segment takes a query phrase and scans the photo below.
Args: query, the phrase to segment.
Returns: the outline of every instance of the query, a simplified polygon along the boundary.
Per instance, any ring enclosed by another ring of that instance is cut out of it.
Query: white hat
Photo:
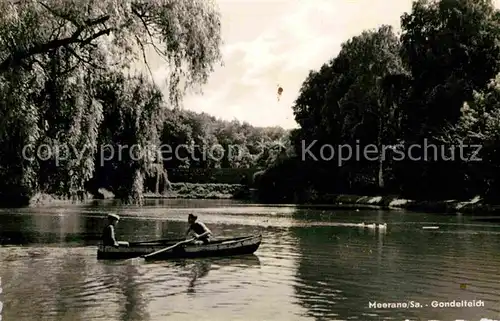
[[[109,214],[108,215],[108,219],[113,219],[120,220],[120,217],[116,214],[111,213]]]

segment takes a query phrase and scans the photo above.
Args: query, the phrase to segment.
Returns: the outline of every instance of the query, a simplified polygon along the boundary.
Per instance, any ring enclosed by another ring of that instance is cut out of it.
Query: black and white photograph
[[[500,317],[500,0],[0,0],[0,321],[499,321]]]

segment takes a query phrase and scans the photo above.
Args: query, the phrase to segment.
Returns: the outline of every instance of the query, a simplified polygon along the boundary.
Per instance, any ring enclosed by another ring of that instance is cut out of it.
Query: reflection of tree
[[[88,276],[85,272],[90,269],[84,255],[65,249],[53,248],[38,256],[32,256],[32,252],[39,252],[40,248],[28,248],[16,250],[12,260],[5,260],[5,257],[0,257],[0,268],[3,285],[2,301],[9,303],[4,306],[3,317],[7,320],[85,320],[86,306],[88,302],[82,294],[86,294],[85,281]]]
[[[335,318],[335,316],[339,316],[343,317],[348,315],[349,306],[347,301],[343,301],[344,297],[343,293],[337,291],[338,287],[335,283],[336,276],[345,271],[338,267],[336,262],[339,258],[339,251],[331,251],[339,248],[331,245],[340,243],[338,238],[348,237],[348,234],[339,235],[338,231],[327,228],[294,228],[290,230],[298,239],[298,251],[302,254],[298,258],[297,278],[300,280],[294,287],[297,296],[301,305],[306,308],[309,315],[317,320]]]
[[[61,257],[63,261],[52,269],[52,274],[55,278],[55,282],[51,282],[47,279],[45,272],[43,276],[50,284],[51,292],[55,294],[55,304],[60,314],[61,319],[76,320],[83,320],[83,309],[74,307],[75,302],[74,300],[79,297],[81,293],[85,293],[85,287],[84,289],[86,274],[81,272],[87,269],[87,263],[84,258],[79,256],[67,255],[62,255]],[[66,286],[71,283],[70,287]]]
[[[370,301],[387,302],[404,302],[408,300],[414,300],[418,302],[429,302],[433,300],[446,300],[452,297],[458,300],[474,300],[476,293],[460,290],[460,283],[472,278],[488,280],[492,269],[478,267],[480,261],[490,261],[495,252],[494,236],[483,235],[479,236],[463,233],[428,232],[405,226],[396,226],[386,234],[363,229],[340,227],[292,228],[292,232],[298,239],[298,250],[301,254],[298,260],[297,275],[298,281],[294,287],[300,305],[307,309],[309,315],[319,320],[328,319],[364,318],[371,319],[375,313],[381,320],[386,318],[405,319],[419,318],[432,319],[473,319],[481,310],[485,312],[488,307],[477,309],[466,308],[446,309],[393,309],[377,310],[367,308]],[[486,301],[488,297],[485,293],[482,299]],[[496,300],[491,295],[490,300]]]
[[[116,235],[119,240],[125,240],[130,242],[139,241],[143,241],[147,239],[156,239],[166,237],[163,234],[166,229],[165,222],[154,220],[145,220],[140,217],[136,217],[122,216],[122,218],[119,222],[116,228]],[[82,218],[85,229],[81,236],[87,241],[84,243],[90,243],[95,244],[99,243],[102,231],[107,223],[107,218],[106,220],[107,212],[93,216],[89,216],[87,215]]]
[[[53,210],[48,214],[40,209],[30,209],[30,212],[23,215],[0,214],[0,244],[60,243],[77,242],[85,246],[99,244],[103,228],[107,223],[107,211],[92,214],[73,212],[62,209]],[[141,241],[145,239],[174,238],[184,232],[186,223],[173,222],[175,224],[154,220],[145,220],[140,217],[131,217],[123,216],[117,226],[116,233],[119,240]],[[81,211],[96,211],[90,206],[84,206]]]
[[[6,245],[11,244],[16,245],[32,243],[37,241],[36,235],[33,228],[34,224],[32,215],[13,215],[9,213],[0,213],[0,244]]]
[[[60,225],[59,234],[59,242],[63,243],[66,242],[82,242],[87,245],[86,238],[86,234],[81,232],[85,230],[84,222],[85,216],[80,213],[66,213],[62,210],[59,216]]]
[[[385,235],[376,230],[340,227],[317,227],[304,229],[292,229],[299,240],[298,244],[302,255],[299,260],[297,275],[301,281],[294,288],[302,306],[306,308],[311,316],[319,320],[333,318],[366,317],[370,319],[367,315],[371,313],[405,319],[416,312],[405,310],[377,311],[368,308],[368,302],[374,301],[385,302],[412,300],[411,294],[415,292],[415,287],[419,282],[418,274],[407,270],[405,266],[400,264],[402,250],[395,244],[383,244],[388,242]]]
[[[125,298],[124,306],[121,319],[123,321],[128,321],[137,320],[146,321],[150,319],[150,317],[147,311],[147,305],[144,296],[142,295],[141,286],[136,278],[138,275],[137,266],[129,264],[123,268],[125,269],[124,273],[120,275],[119,285]]]
[[[84,245],[88,246],[89,245],[94,245],[100,242],[101,235],[104,227],[105,221],[105,217],[104,213],[90,216],[92,215],[81,215],[82,224],[82,228],[83,232],[82,231],[81,237],[83,240]],[[90,205],[86,209],[90,211],[95,210]]]
[[[30,243],[61,243],[76,241],[80,241],[81,230],[80,215],[69,212],[63,208],[54,208],[48,213],[38,207],[37,209],[30,209],[30,212],[23,215],[9,215],[8,221],[12,224],[11,228],[17,235],[18,240],[24,240],[23,244]]]

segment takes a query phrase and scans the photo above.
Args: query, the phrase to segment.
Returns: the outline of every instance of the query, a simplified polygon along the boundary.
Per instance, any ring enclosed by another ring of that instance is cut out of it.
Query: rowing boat
[[[223,238],[211,240],[209,244],[195,244],[191,243],[176,247],[168,251],[162,252],[156,259],[165,259],[188,258],[226,256],[250,254],[254,253],[261,244],[262,235],[253,235],[234,238]],[[174,245],[182,240],[165,240],[161,241],[150,241],[131,243],[129,247],[117,247],[99,245],[97,253],[97,258],[101,260],[126,259],[137,257],[152,253]]]

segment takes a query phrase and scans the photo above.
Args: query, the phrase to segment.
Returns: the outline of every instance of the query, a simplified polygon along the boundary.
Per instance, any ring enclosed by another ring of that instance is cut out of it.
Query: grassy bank
[[[97,198],[89,193],[85,193],[79,196],[79,198],[72,198],[54,195],[43,193],[37,193],[28,200],[28,206],[30,207],[51,206],[55,206],[69,204],[79,202],[92,200]],[[9,204],[6,204],[6,207],[10,207]]]
[[[210,183],[206,184],[186,183],[171,183],[171,190],[168,191],[162,194],[149,193],[145,193],[145,198],[159,198],[182,199],[223,199],[246,198],[246,186],[238,184],[224,184]]]
[[[163,194],[147,193],[143,194],[145,198],[183,199],[249,199],[248,190],[245,185],[235,184],[220,184],[212,183],[206,184],[184,183],[171,183],[171,190]],[[114,199],[113,193],[101,187],[95,195],[86,192],[81,199],[73,199],[42,193],[38,193],[31,198],[26,205],[31,207],[50,206],[64,205],[84,201],[90,201],[98,199]],[[8,203],[4,207],[11,207]]]
[[[412,211],[435,213],[461,213],[473,215],[481,214],[494,215],[500,215],[500,206],[493,205],[484,203],[480,197],[476,197],[468,201],[447,200],[439,201],[419,201],[404,199],[397,196],[371,196],[349,195],[339,195],[327,194],[315,198],[314,201],[307,202],[299,205],[300,207],[319,208],[333,208],[368,209],[372,208],[393,209],[402,209]],[[235,184],[224,184],[210,183],[206,184],[188,183],[172,183],[169,191],[163,194],[145,193],[143,197],[152,199],[156,198],[171,199],[245,199],[247,200],[252,198],[248,189],[245,185]],[[45,194],[37,193],[30,201],[29,205],[33,207],[52,205],[60,205],[76,201]],[[104,189],[99,189],[98,195],[93,196],[89,194],[84,195],[86,200],[99,199],[111,199],[115,196],[110,192]]]

